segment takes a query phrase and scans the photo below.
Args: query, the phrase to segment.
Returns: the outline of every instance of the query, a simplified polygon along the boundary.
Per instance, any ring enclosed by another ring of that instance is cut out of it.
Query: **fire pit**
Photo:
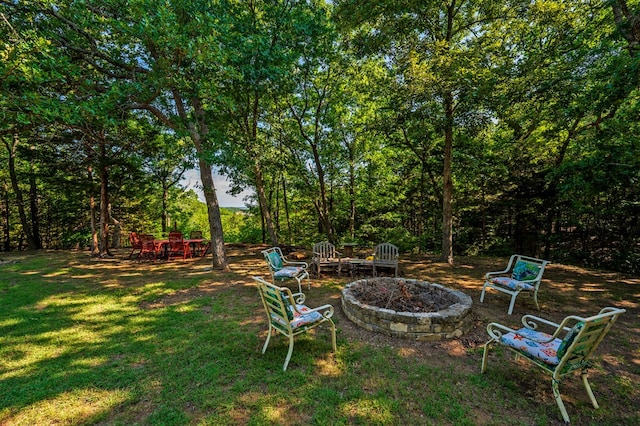
[[[342,309],[348,318],[363,328],[395,337],[418,340],[439,340],[459,337],[471,329],[472,323],[471,313],[472,301],[470,297],[459,291],[448,288],[439,284],[411,279],[385,277],[361,279],[348,284],[342,292]]]

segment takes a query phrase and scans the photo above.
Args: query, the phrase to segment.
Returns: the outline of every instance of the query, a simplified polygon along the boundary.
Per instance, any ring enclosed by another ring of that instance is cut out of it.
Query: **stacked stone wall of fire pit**
[[[346,316],[353,322],[366,329],[395,337],[425,341],[432,341],[459,337],[470,330],[472,326],[472,299],[467,295],[459,291],[445,287],[439,284],[416,280],[399,278],[369,278],[349,283],[342,292],[342,308]],[[413,283],[418,286],[434,286],[450,293],[457,302],[437,312],[399,312],[362,303],[355,297],[351,288],[356,285],[366,285],[374,282],[374,280],[398,283]]]

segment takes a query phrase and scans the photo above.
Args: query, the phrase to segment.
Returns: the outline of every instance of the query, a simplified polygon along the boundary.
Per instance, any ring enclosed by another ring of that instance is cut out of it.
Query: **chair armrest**
[[[288,265],[292,265],[295,266],[295,265],[303,267],[305,269],[309,268],[308,267],[308,263],[306,262],[292,261],[284,260],[283,263],[284,266]]]
[[[506,269],[501,271],[499,271],[489,272],[485,274],[485,279],[488,279],[493,276],[503,275],[509,272],[509,268]]]
[[[334,312],[334,308],[331,304],[326,304],[315,308],[309,308],[309,311],[306,313],[313,312],[317,312],[321,313],[323,317],[327,318],[331,318],[333,316]],[[300,313],[295,305],[293,305],[296,312]]]
[[[306,297],[304,293],[292,293],[293,302],[295,302],[296,303],[292,303],[291,299],[290,302],[293,305],[291,306],[295,306],[295,304],[304,304]]]
[[[558,323],[533,315],[529,314],[522,317],[522,323],[525,327],[530,329],[537,330],[539,325],[539,324],[543,324],[554,329],[552,333],[552,338],[560,337],[558,336],[563,332],[568,332],[571,328],[566,325],[569,322],[573,320],[577,322],[580,318],[572,316],[567,317],[563,319],[562,323],[558,324]]]
[[[492,340],[499,341],[504,334],[517,331],[513,329],[498,323],[492,322],[487,325],[487,333],[491,336]]]
[[[532,329],[537,329],[539,323],[547,325],[556,328],[560,327],[560,324],[551,321],[531,314],[527,314],[522,317],[522,324],[526,327]]]

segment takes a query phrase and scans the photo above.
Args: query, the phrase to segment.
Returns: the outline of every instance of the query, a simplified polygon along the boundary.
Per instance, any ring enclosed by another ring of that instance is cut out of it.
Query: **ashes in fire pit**
[[[459,302],[459,297],[451,292],[444,289],[439,286],[427,285],[423,282],[382,279],[380,280],[361,280],[354,283],[350,289],[355,298],[362,303],[399,312],[436,312],[447,308],[454,304]]]
[[[397,337],[420,340],[436,340],[459,337],[469,330],[472,325],[471,313],[472,299],[462,292],[445,287],[439,284],[416,280],[399,278],[371,278],[350,282],[342,292],[342,308],[348,318],[366,329]]]

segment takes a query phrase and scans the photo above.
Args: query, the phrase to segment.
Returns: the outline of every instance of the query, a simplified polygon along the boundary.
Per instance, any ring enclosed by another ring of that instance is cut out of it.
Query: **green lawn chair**
[[[329,326],[332,337],[333,352],[336,352],[336,334],[335,325],[331,318],[334,312],[333,306],[328,304],[313,309],[304,305],[305,296],[302,292],[293,294],[288,288],[275,286],[259,277],[253,277],[257,284],[259,292],[267,317],[269,328],[267,337],[261,353],[266,352],[271,336],[277,332],[289,338],[289,349],[283,367],[285,372],[292,355],[294,344],[294,337],[320,325],[325,323]]]
[[[561,397],[558,386],[563,377],[575,371],[580,371],[581,377],[588,395],[594,408],[599,407],[587,379],[588,368],[592,365],[591,360],[594,352],[616,320],[626,310],[610,307],[601,310],[597,315],[586,318],[575,316],[568,316],[559,324],[531,315],[522,316],[523,329],[514,330],[498,323],[490,323],[487,327],[487,331],[491,339],[485,344],[481,372],[486,372],[489,349],[492,345],[497,344],[504,346],[515,353],[517,358],[521,357],[541,368],[552,376],[552,388],[553,394],[565,422],[569,423],[569,417]]]

